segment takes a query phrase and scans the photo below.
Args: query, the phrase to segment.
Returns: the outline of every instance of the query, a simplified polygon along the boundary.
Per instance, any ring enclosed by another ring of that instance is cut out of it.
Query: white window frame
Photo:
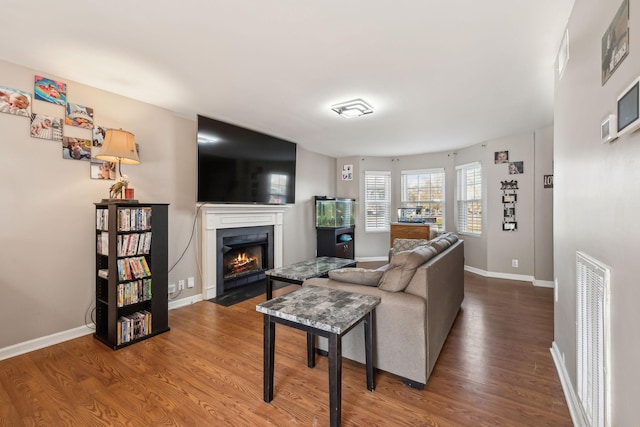
[[[445,190],[446,182],[445,168],[435,168],[433,169],[405,170],[401,171],[401,207],[410,207],[423,206],[423,208],[430,210],[430,206],[433,204],[440,204],[441,208],[441,211],[439,215],[428,215],[431,216],[435,216],[441,220],[437,223],[439,230],[445,230],[445,224],[446,194]],[[433,175],[441,175],[441,191],[442,199],[428,199],[412,201],[407,200],[407,180],[411,176],[423,176],[425,175],[429,175],[429,182],[433,180]]]
[[[364,171],[364,190],[365,228],[365,232],[388,232],[390,229],[391,195],[391,171]],[[374,184],[376,188],[371,188]]]
[[[456,226],[459,233],[480,236],[483,230],[483,206],[482,189],[483,185],[482,168],[480,161],[464,164],[456,167],[457,186],[456,205]]]

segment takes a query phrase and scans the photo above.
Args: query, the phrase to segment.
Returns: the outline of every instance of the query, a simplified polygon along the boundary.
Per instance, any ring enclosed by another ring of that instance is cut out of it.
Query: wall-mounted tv
[[[292,142],[227,123],[198,115],[197,120],[197,154],[198,160],[197,181],[197,201],[215,203],[287,204],[295,204],[295,186],[297,145]]]

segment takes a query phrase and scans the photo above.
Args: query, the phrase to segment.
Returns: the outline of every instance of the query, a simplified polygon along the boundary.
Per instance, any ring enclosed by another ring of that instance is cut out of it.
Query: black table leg
[[[328,338],[329,346],[329,352],[328,356],[329,362],[329,385],[330,409],[330,426],[337,427],[341,425],[341,373],[342,367],[341,344],[341,337],[336,334],[330,334]]]
[[[373,361],[373,311],[370,311],[366,316],[364,320],[365,338],[366,367],[367,389],[372,392],[375,388],[375,383]]]
[[[264,317],[264,365],[263,369],[264,375],[264,401],[268,403],[273,399],[274,371],[275,339],[275,323],[272,322],[269,315],[265,314]]]
[[[272,296],[273,282],[271,278],[267,278],[266,283],[266,300],[268,300],[272,299]]]
[[[308,367],[310,368],[314,368],[315,366],[315,335],[309,332],[307,332],[307,349]]]

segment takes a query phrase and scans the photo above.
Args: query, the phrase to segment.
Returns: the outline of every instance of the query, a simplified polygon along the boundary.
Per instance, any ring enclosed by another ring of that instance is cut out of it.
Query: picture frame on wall
[[[31,94],[27,92],[16,89],[0,86],[0,112],[26,117],[31,117]]]
[[[517,201],[517,194],[507,194],[502,196],[502,203],[516,203]]]
[[[36,75],[34,85],[34,99],[51,103],[62,106],[66,106],[67,87],[66,83]]]
[[[506,221],[502,223],[502,227],[503,231],[517,231],[517,222],[506,222]]]
[[[51,140],[61,142],[63,137],[63,120],[60,118],[35,113],[31,113],[30,137]]]
[[[71,103],[67,103],[65,120],[65,124],[69,126],[74,126],[89,129],[93,129],[93,108],[88,107],[77,104]]]
[[[623,0],[611,23],[603,35],[601,44],[602,58],[602,67],[601,71],[602,77],[602,85],[604,85],[619,66],[628,55],[629,51],[629,0]]]
[[[501,151],[494,152],[494,163],[497,164],[508,163],[509,159],[509,151],[505,150]]]

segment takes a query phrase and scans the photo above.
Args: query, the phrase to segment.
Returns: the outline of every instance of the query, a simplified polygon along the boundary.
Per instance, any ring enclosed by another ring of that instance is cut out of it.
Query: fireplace
[[[216,251],[218,260],[217,265],[217,294],[219,294],[266,279],[264,271],[273,267],[273,226],[258,226],[256,227],[237,227],[217,230],[217,246]]]
[[[218,275],[219,271],[218,267],[223,264],[222,249],[223,244],[219,240],[219,234],[224,237],[229,237],[238,233],[223,234],[228,230],[242,228],[250,228],[268,226],[271,233],[271,247],[267,248],[267,266],[278,267],[283,266],[283,230],[284,214],[290,205],[253,205],[231,204],[206,204],[201,209],[201,241],[202,279],[203,283],[202,292],[202,299],[209,299],[222,295],[224,288],[224,280],[223,275]]]

